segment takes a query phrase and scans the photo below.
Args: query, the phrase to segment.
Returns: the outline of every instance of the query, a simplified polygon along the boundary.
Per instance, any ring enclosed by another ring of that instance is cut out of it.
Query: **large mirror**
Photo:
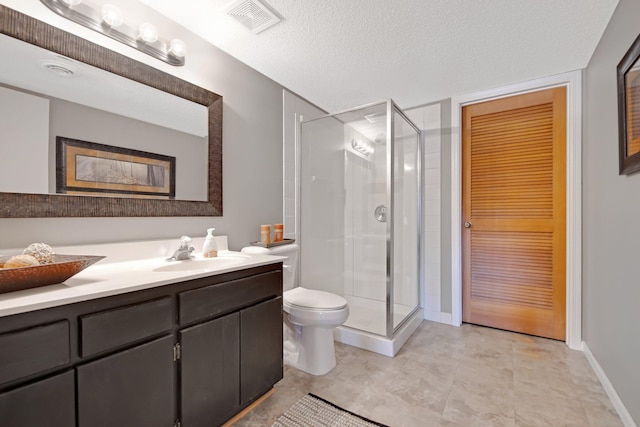
[[[3,153],[0,157],[0,217],[167,216],[222,216],[222,97],[218,95],[27,16],[0,5],[0,49],[4,58],[12,58],[0,64],[0,114],[0,136]]]

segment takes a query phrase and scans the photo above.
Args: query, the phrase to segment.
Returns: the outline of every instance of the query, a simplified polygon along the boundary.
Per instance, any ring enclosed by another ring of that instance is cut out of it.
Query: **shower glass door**
[[[393,183],[391,191],[393,192],[393,231],[392,236],[393,282],[390,305],[392,315],[392,319],[388,319],[388,327],[394,330],[419,306],[419,275],[421,215],[421,164],[420,135],[416,128],[394,104],[393,113]]]

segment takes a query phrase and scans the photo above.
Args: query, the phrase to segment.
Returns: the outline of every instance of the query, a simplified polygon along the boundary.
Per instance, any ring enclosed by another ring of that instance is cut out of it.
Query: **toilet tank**
[[[251,254],[264,254],[282,256],[288,258],[283,261],[283,291],[290,290],[297,286],[296,281],[296,277],[298,258],[298,244],[293,243],[267,248],[256,246],[249,246],[242,248],[241,252]]]

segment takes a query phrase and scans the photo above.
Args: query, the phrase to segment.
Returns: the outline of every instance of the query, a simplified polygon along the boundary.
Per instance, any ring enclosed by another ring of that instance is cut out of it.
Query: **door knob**
[[[467,228],[471,228],[472,224],[471,222],[467,221],[464,223],[464,227]]]

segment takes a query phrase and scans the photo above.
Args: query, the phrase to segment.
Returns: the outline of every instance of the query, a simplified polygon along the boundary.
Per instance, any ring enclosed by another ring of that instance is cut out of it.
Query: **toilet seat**
[[[346,299],[337,295],[327,292],[307,289],[302,287],[298,287],[283,293],[283,304],[300,309],[323,311],[343,310],[347,305]]]

